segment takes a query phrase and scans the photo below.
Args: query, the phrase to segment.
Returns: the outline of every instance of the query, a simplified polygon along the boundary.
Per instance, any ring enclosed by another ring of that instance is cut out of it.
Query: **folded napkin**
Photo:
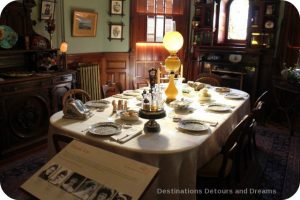
[[[111,138],[117,142],[122,144],[139,135],[143,132],[142,131],[140,128],[128,128],[130,129],[125,129],[124,131],[124,128],[120,134],[111,136]]]

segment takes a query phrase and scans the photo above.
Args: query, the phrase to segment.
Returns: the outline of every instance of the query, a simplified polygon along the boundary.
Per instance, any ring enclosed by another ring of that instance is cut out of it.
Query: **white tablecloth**
[[[49,141],[49,154],[53,156],[55,152],[52,139],[52,133],[58,133],[70,136],[87,143],[110,151],[160,168],[158,174],[143,196],[143,199],[195,199],[196,177],[196,171],[219,152],[227,137],[242,118],[244,116],[250,112],[250,102],[248,93],[237,90],[231,90],[237,93],[243,94],[245,98],[238,100],[225,99],[223,94],[216,93],[213,87],[209,91],[212,96],[213,103],[220,103],[228,105],[232,108],[230,112],[208,112],[205,105],[199,102],[197,94],[188,96],[187,98],[192,98],[193,102],[191,106],[195,111],[187,115],[180,115],[181,117],[192,118],[211,121],[217,121],[218,125],[198,134],[189,134],[181,132],[177,127],[177,123],[172,120],[173,116],[177,115],[172,108],[165,106],[167,117],[156,121],[161,125],[161,132],[154,134],[143,134],[138,136],[123,144],[120,144],[107,138],[94,136],[82,131],[86,129],[91,125],[100,122],[113,121],[116,119],[108,117],[112,110],[112,105],[103,112],[98,112],[94,111],[94,116],[84,121],[68,119],[63,118],[63,112],[55,113],[50,119],[50,125],[48,137]],[[140,118],[140,124],[134,126],[142,129],[146,120]],[[127,103],[131,106],[136,104],[136,100],[132,99]],[[177,189],[183,189],[180,191],[174,191]],[[111,96],[108,100],[113,100]]]

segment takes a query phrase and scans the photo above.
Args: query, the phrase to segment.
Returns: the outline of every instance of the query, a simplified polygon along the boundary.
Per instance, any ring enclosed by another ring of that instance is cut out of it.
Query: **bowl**
[[[183,110],[184,109],[188,109],[188,108],[191,103],[190,101],[186,100],[174,100],[176,101],[172,101],[170,104],[170,106],[174,108],[175,109],[179,109]]]

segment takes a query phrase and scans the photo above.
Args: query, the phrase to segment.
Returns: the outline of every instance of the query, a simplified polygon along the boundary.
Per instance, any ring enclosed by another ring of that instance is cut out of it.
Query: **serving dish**
[[[120,117],[122,120],[131,121],[137,121],[139,120],[138,111],[132,110],[126,110],[128,111],[123,111],[120,113]]]

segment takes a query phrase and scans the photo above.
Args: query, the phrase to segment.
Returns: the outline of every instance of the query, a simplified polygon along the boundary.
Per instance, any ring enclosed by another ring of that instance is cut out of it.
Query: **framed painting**
[[[110,30],[108,39],[111,40],[122,40],[120,41],[124,40],[123,35],[123,28],[124,24],[122,23],[109,23],[109,30]]]
[[[79,37],[94,37],[96,36],[97,22],[98,14],[94,12],[88,12],[78,11],[74,11],[73,16],[73,27],[72,36]]]
[[[113,15],[123,15],[121,16],[125,15],[123,13],[123,1],[125,0],[110,0],[110,14]]]
[[[40,18],[43,20],[47,20],[51,17],[53,17],[55,9],[55,3],[56,3],[55,1],[47,0],[43,0],[41,3],[41,10],[40,14],[41,12]]]

